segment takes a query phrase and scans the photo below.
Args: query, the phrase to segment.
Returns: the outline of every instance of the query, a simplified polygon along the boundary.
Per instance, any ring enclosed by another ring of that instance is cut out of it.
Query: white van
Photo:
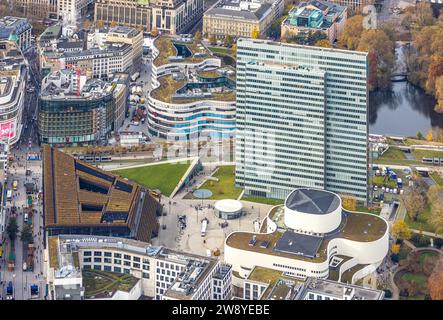
[[[25,213],[24,216],[24,222],[27,223],[28,223],[29,218],[28,213]]]

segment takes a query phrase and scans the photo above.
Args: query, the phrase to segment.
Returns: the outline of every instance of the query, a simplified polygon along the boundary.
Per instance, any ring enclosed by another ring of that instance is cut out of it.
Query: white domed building
[[[359,279],[375,271],[388,253],[389,243],[389,229],[386,220],[376,215],[358,212],[349,212],[343,209],[340,197],[336,194],[328,191],[315,189],[299,188],[289,194],[283,206],[277,206],[272,209],[262,222],[260,233],[240,232],[233,232],[225,239],[225,259],[240,276],[246,278],[252,269],[257,266],[281,271],[290,276],[302,279],[309,277],[324,278],[345,282],[354,283]]]
[[[224,199],[216,202],[214,206],[215,207],[216,213],[219,218],[228,220],[233,219],[239,218],[242,215],[243,205],[240,201],[231,199]]]

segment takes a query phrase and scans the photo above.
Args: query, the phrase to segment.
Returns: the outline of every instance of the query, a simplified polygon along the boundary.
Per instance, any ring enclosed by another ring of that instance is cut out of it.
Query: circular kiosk
[[[215,203],[215,208],[217,216],[222,219],[226,219],[226,220],[239,218],[242,214],[243,205],[239,200],[225,199],[224,200],[220,200]]]

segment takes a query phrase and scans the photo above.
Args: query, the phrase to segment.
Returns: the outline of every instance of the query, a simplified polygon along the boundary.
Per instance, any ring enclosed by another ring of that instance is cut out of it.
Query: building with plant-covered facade
[[[43,81],[41,95],[39,101],[39,107],[38,126],[41,142],[53,145],[70,145],[96,143],[105,141],[121,122],[121,116],[124,112],[126,100],[120,97],[125,97],[125,84],[116,82],[106,82],[99,79],[86,80],[86,77],[69,68],[49,74]]]
[[[152,76],[152,83],[154,88],[149,94],[147,123],[151,136],[170,140],[187,140],[207,136],[220,138],[233,136],[235,132],[235,101],[236,97],[235,82],[235,70],[228,66],[223,66],[221,60],[214,56],[205,48],[199,44],[194,43],[192,38],[182,38],[160,37],[154,42]]]

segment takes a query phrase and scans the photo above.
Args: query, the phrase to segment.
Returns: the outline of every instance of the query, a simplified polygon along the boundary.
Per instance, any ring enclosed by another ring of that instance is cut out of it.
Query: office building
[[[156,217],[161,213],[161,205],[151,196],[147,190],[136,184],[75,159],[75,158],[45,144],[43,148],[43,195],[44,227],[48,236],[63,234],[99,235],[120,237],[140,240],[147,242],[158,235],[159,225]]]
[[[251,37],[254,30],[259,32],[261,36],[265,35],[272,23],[282,15],[284,10],[284,0],[260,0],[254,1],[222,0],[216,4],[216,6],[206,11],[203,18],[203,33],[209,36],[214,35],[216,38],[221,39],[228,35],[235,37]]]
[[[175,34],[184,33],[196,23],[203,16],[203,0],[165,0],[144,1],[132,0],[97,0],[95,3],[95,21],[103,21],[107,24],[114,22],[120,25],[124,25],[134,27],[140,27],[149,32],[154,29],[171,34]]]
[[[48,251],[49,259],[47,268],[48,272],[47,277],[52,298],[57,300],[72,299],[123,299],[128,300],[137,299],[142,295],[157,300],[227,300],[231,298],[231,266],[222,263],[217,259],[176,251],[163,247],[153,246],[148,243],[129,239],[99,236],[69,235],[59,235],[48,237]],[[89,293],[85,288],[85,276],[90,278],[89,274],[105,275],[111,272],[114,276],[120,274],[131,276],[126,290],[115,288],[109,292],[110,283],[106,282],[106,296],[99,289]]]
[[[57,0],[57,5],[58,9],[57,11],[58,15],[58,19],[62,20],[65,25],[75,25],[80,22],[81,17],[86,15],[87,10],[89,6],[93,4],[94,0]]]
[[[23,13],[23,16],[28,17],[32,16],[41,19],[49,18],[54,19],[58,19],[58,0],[11,0],[13,7],[17,9],[19,12]]]
[[[367,81],[368,76],[367,53],[298,45],[261,40],[245,39],[237,40],[237,101],[236,154],[236,185],[245,189],[245,195],[283,199],[296,187],[306,187],[324,189],[340,194],[352,194],[361,202],[367,202],[367,168],[368,104]]]
[[[221,59],[213,56],[207,49],[200,44],[194,44],[193,39],[176,37],[175,38],[162,36],[156,39],[153,50],[152,78],[153,90],[149,93],[147,122],[150,134],[156,137],[171,140],[187,140],[207,136],[220,138],[233,136],[235,132],[235,101],[236,97],[235,84],[235,70],[227,66],[221,67]],[[177,56],[171,56],[170,52],[177,52]]]
[[[31,41],[32,27],[26,18],[22,18],[6,16],[0,19],[0,40],[11,40],[16,42],[22,51],[26,51],[31,45]]]
[[[28,66],[17,43],[13,41],[0,41],[0,139],[6,143],[11,145],[15,143],[20,139],[21,133],[23,127],[22,120],[26,90],[26,83],[28,75]]]
[[[224,254],[225,260],[240,277],[246,279],[254,267],[266,268],[282,272],[284,276],[295,278],[303,281],[310,277],[333,280],[352,284],[369,274],[375,272],[387,255],[389,248],[389,230],[387,222],[382,218],[376,215],[346,211],[342,208],[340,196],[331,192],[317,189],[300,188],[293,191],[287,198],[284,205],[274,207],[263,220],[258,232],[249,232],[235,231],[228,235],[225,241],[225,247]],[[275,280],[279,277],[268,277]]]
[[[43,79],[41,94],[39,98],[38,130],[41,141],[51,145],[78,145],[106,141],[110,134],[122,125],[126,108],[126,85],[117,81],[108,82],[98,79],[87,79],[79,69],[64,69],[50,74]]]
[[[341,35],[344,29],[347,17],[347,7],[337,5],[330,2],[315,0],[310,1],[301,3],[297,6],[293,7],[289,12],[288,18],[283,21],[281,27],[281,39],[287,39],[296,36],[308,35],[318,31],[324,33],[332,45]]]

